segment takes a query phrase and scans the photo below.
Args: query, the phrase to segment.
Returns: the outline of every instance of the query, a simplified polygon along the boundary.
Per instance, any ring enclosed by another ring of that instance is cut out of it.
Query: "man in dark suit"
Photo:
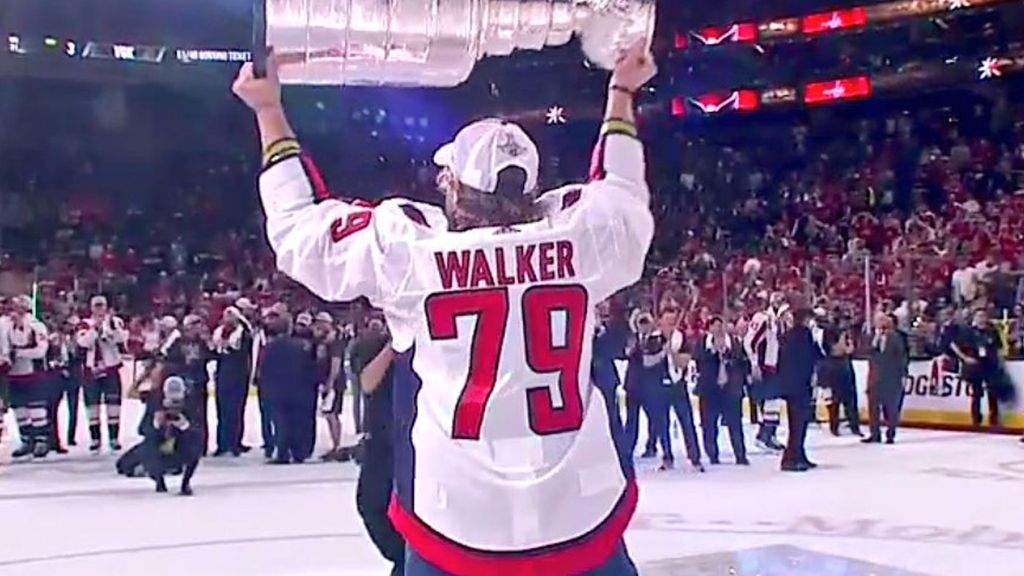
[[[628,337],[626,347],[627,368],[624,385],[626,396],[626,417],[624,439],[626,453],[632,458],[639,437],[639,415],[642,408],[646,416],[648,428],[647,441],[642,457],[649,458],[657,455],[656,445],[660,440],[663,451],[670,455],[666,450],[668,443],[668,421],[662,422],[660,416],[662,411],[658,409],[657,395],[661,384],[661,377],[656,369],[665,356],[664,348],[665,344],[664,337],[655,334],[653,317],[648,312],[642,312],[635,318],[635,333]]]
[[[794,312],[785,312],[793,318],[791,324],[783,317],[783,323],[793,326],[786,331],[780,340],[779,359],[779,378],[782,397],[786,400],[789,435],[786,448],[782,455],[781,467],[782,471],[802,472],[818,466],[807,458],[804,446],[808,424],[811,418],[812,379],[818,361],[822,355],[821,347],[814,341],[810,327],[811,312],[807,309],[799,309]]]
[[[840,407],[844,410],[850,431],[855,435],[863,437],[860,428],[858,397],[852,359],[854,349],[849,332],[830,325],[824,330],[823,348],[827,355],[820,362],[818,368],[818,386],[830,391],[832,397],[828,403],[828,416],[830,432],[835,436],[840,436]]]
[[[696,429],[688,384],[687,375],[691,358],[687,351],[688,348],[684,333],[678,329],[678,310],[672,306],[663,309],[659,317],[657,332],[664,336],[664,349],[665,357],[658,368],[661,383],[657,388],[658,405],[661,412],[660,421],[664,424],[667,444],[666,456],[663,460],[662,470],[674,468],[674,456],[671,449],[671,435],[669,431],[670,412],[675,412],[687,457],[694,471],[705,472],[701,459],[701,451]]]
[[[591,375],[595,385],[604,398],[616,433],[615,437],[618,443],[625,443],[624,429],[616,396],[618,388],[621,384],[615,361],[625,357],[625,349],[630,336],[628,321],[620,314],[614,314],[609,301],[604,301],[597,306],[597,314],[598,320],[593,341],[593,351],[591,369]],[[632,466],[632,453],[628,457],[622,459]]]
[[[362,443],[362,455],[356,494],[357,509],[371,539],[384,557],[393,563],[392,576],[404,575],[405,551],[405,542],[402,536],[396,531],[387,514],[393,489],[395,416],[392,408],[394,403],[392,370],[395,354],[388,339],[375,339],[380,346],[375,352],[368,342],[363,352],[374,356],[360,367],[360,371],[354,375],[361,391],[366,394],[365,433]]]
[[[904,379],[908,372],[909,358],[905,338],[895,328],[894,320],[888,315],[880,315],[876,321],[877,331],[873,341],[871,354],[869,359],[868,398],[868,405],[870,436],[861,442],[868,443],[881,443],[881,420],[883,415],[887,425],[886,444],[893,444],[897,427],[899,423],[904,391],[903,385]]]
[[[217,362],[215,377],[217,424],[216,438],[217,446],[214,456],[220,456],[229,453],[237,457],[249,449],[243,445],[245,410],[252,369],[253,339],[252,327],[238,307],[230,306],[224,311],[221,325],[214,330],[212,337],[212,343]]]
[[[718,445],[719,417],[723,420],[728,430],[737,465],[750,465],[746,456],[742,422],[742,402],[749,365],[741,343],[726,333],[722,319],[714,316],[711,320],[707,335],[697,343],[693,350],[693,356],[696,363],[698,374],[695,392],[698,397],[704,447],[712,465],[720,464]]]
[[[263,350],[259,367],[259,380],[273,424],[276,457],[271,461],[276,464],[302,463],[309,458],[313,451],[315,441],[317,396],[318,390],[316,379],[315,354],[312,343],[308,339],[290,335],[288,318],[277,317],[268,320],[266,327],[268,340]]]

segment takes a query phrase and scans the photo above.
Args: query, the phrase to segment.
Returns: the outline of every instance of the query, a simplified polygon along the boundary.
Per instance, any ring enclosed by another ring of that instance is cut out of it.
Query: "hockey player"
[[[751,363],[751,395],[760,401],[761,417],[759,430],[756,439],[758,446],[765,450],[781,451],[785,448],[778,442],[775,435],[779,424],[781,411],[781,401],[778,397],[776,377],[778,361],[779,339],[782,332],[778,321],[786,305],[784,294],[775,292],[770,295],[767,307],[753,315],[743,341],[744,349]]]
[[[0,443],[2,443],[5,431],[6,412],[10,406],[10,389],[8,379],[8,374],[10,370],[12,361],[10,343],[11,319],[8,314],[8,304],[5,298],[0,297]]]
[[[119,439],[122,386],[120,374],[122,351],[128,339],[128,332],[122,319],[111,312],[105,296],[95,296],[90,300],[91,316],[84,320],[77,333],[76,340],[84,355],[84,393],[91,440],[90,449],[93,453],[99,452],[102,443],[100,406],[105,406],[109,448],[114,452],[121,450]]]
[[[637,574],[622,538],[639,498],[635,479],[621,464],[607,406],[590,379],[595,304],[640,279],[654,228],[645,176],[644,153],[635,128],[634,98],[657,70],[644,43],[624,51],[611,77],[605,119],[594,155],[592,182],[538,195],[539,152],[521,127],[492,118],[468,125],[434,155],[446,209],[394,197],[374,207],[338,199],[317,202],[324,186],[311,172],[284,114],[274,59],[270,57],[266,78],[255,78],[251,64],[244,65],[233,89],[256,114],[266,160],[259,186],[269,241],[280,269],[326,300],[343,301],[363,296],[385,313],[394,348],[395,492],[388,514],[408,544],[406,576],[443,574],[470,576]]]
[[[10,396],[21,438],[21,447],[11,455],[16,459],[32,456],[43,459],[49,451],[49,434],[48,406],[51,390],[51,378],[46,365],[46,358],[49,345],[48,331],[44,325],[32,315],[32,300],[27,296],[17,296],[12,301],[8,338],[11,361],[9,373]]]

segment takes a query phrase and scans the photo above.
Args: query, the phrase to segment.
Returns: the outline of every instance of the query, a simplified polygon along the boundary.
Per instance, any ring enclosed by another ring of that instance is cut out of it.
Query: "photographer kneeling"
[[[170,376],[163,381],[161,386],[151,391],[147,398],[146,416],[140,427],[144,435],[143,448],[143,464],[147,474],[155,481],[157,493],[167,492],[164,476],[169,469],[182,468],[184,472],[181,483],[180,495],[192,496],[191,480],[198,466],[203,450],[202,432],[199,426],[193,426],[197,414],[191,414],[189,408],[193,403],[189,401],[187,384],[180,376]]]

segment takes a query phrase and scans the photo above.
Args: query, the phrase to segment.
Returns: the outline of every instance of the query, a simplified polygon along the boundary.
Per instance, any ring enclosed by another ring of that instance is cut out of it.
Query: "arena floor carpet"
[[[835,439],[811,427],[810,454],[822,467],[804,475],[781,474],[775,457],[753,454],[750,469],[724,465],[701,475],[686,471],[658,473],[652,461],[640,463],[641,502],[626,541],[644,576],[1019,576],[1024,573],[1024,446],[1012,437],[906,430],[894,446],[863,446],[850,436]],[[265,467],[255,452],[242,458],[206,460],[194,480],[195,498],[153,494],[149,480],[117,478],[111,455],[91,456],[83,450],[84,438],[76,452],[43,462],[10,464],[10,440],[0,450],[0,576],[117,576],[121,574],[227,576],[368,576],[388,573],[364,533],[353,503],[357,468],[350,464],[311,464],[289,467]],[[255,405],[251,402],[247,441],[258,447]],[[126,422],[138,419],[133,405]]]

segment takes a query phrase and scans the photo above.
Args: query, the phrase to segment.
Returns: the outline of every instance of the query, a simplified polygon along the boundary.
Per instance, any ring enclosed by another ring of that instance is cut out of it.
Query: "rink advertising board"
[[[936,360],[910,362],[909,373],[904,382],[905,397],[901,423],[915,427],[949,429],[971,429],[970,404],[971,398],[969,388],[956,372],[944,370],[940,361]],[[867,420],[866,401],[868,366],[867,360],[854,360],[854,367],[862,420]],[[1001,418],[1003,426],[1011,430],[1024,431],[1024,405],[1011,408],[1004,406]],[[1018,391],[1018,395],[1024,404],[1024,361],[1011,361],[1006,363],[1008,372]],[[697,369],[692,361],[686,377],[691,391],[696,383]],[[626,362],[616,362],[621,381],[625,378]],[[987,402],[982,401],[982,413],[987,423]],[[819,418],[825,418],[824,407],[819,403]]]
[[[905,399],[902,417],[904,422],[911,425],[962,428],[971,426],[970,407],[971,397],[969,387],[956,372],[945,371],[940,360],[910,362],[909,373],[904,382]],[[865,409],[868,366],[867,361],[859,360],[853,362],[860,396],[862,416],[866,416]],[[1015,408],[1003,407],[1002,422],[1005,427],[1019,430],[1024,429],[1024,407],[1019,405]],[[1018,391],[1018,397],[1024,399],[1024,361],[1011,361],[1006,363],[1007,370]],[[982,412],[987,422],[987,401],[982,401]]]

